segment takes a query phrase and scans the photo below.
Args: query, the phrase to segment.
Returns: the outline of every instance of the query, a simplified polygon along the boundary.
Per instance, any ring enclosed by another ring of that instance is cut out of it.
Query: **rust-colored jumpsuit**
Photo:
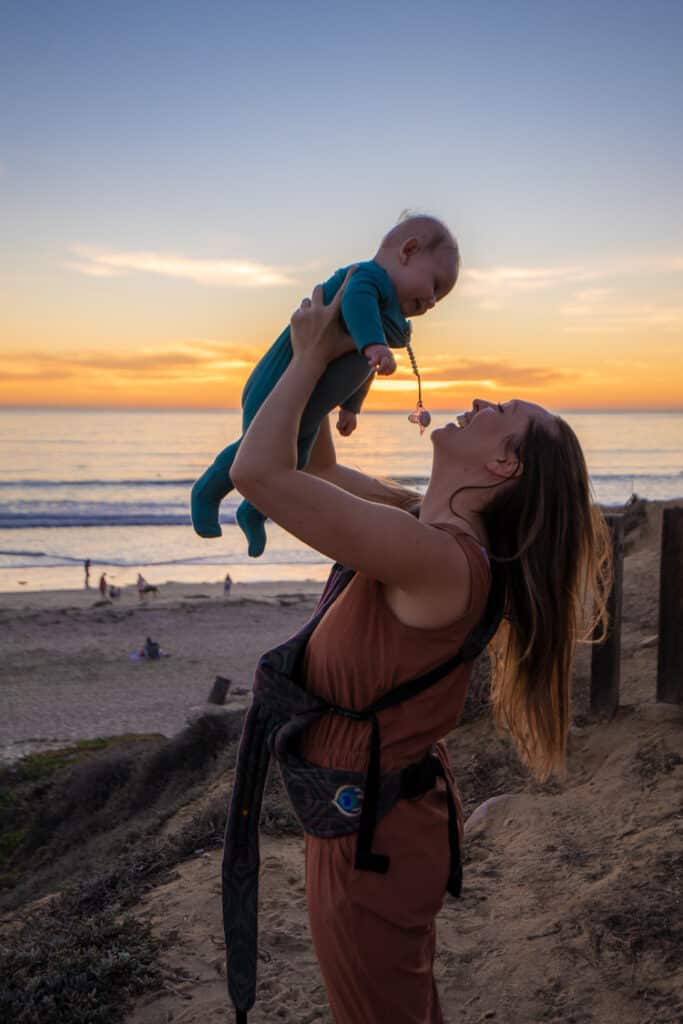
[[[443,1021],[432,970],[435,942],[435,919],[444,899],[449,869],[448,817],[445,784],[440,778],[435,788],[417,799],[401,799],[376,827],[372,851],[391,856],[387,875],[357,870],[353,866],[357,834],[331,840],[306,836],[306,887],[312,935],[336,1024],[439,1024]],[[467,612],[454,623],[435,629],[414,628],[399,622],[385,601],[381,584],[358,573],[322,619],[308,642],[305,665],[307,688],[337,705],[360,709],[403,682],[436,667],[455,653],[483,614],[491,581],[487,555],[470,535],[444,525],[466,554],[471,572],[471,596]],[[380,713],[382,774],[421,760],[432,744],[454,728],[463,710],[471,666],[463,664],[422,694]],[[367,768],[370,724],[328,714],[308,728],[302,754],[309,760],[324,766],[363,771]],[[447,771],[456,798],[462,842],[462,809],[453,778]],[[439,748],[445,763],[445,748]]]

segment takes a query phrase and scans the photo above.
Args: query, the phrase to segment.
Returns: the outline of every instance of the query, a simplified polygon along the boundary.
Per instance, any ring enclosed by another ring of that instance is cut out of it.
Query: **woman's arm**
[[[405,511],[356,496],[331,481],[296,469],[296,441],[301,414],[328,361],[350,350],[350,340],[337,325],[341,290],[329,306],[322,306],[322,289],[316,289],[312,305],[305,306],[292,318],[293,357],[287,369],[258,412],[243,439],[231,471],[232,480],[241,493],[263,513],[316,550],[389,585],[410,591],[444,589],[453,604],[456,578],[463,578],[463,588],[469,592],[469,574],[465,555],[445,532],[424,524]],[[364,489],[369,478],[360,473],[354,482]],[[342,476],[351,483],[352,469]]]
[[[318,436],[311,451],[305,472],[331,483],[359,497],[367,500],[413,511],[419,506],[420,494],[387,480],[374,477],[338,463],[329,419],[325,418],[321,424]]]

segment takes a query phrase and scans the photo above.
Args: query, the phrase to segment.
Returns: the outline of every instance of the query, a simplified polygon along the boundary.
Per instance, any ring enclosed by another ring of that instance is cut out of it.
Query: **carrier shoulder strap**
[[[491,567],[491,585],[487,602],[482,617],[465,639],[458,651],[443,663],[419,676],[403,683],[391,690],[365,709],[364,714],[376,713],[396,705],[421,693],[439,681],[463,663],[475,660],[484,650],[497,631],[503,616],[504,606],[504,582],[500,570],[494,563]]]
[[[380,760],[381,738],[378,713],[414,697],[428,689],[463,663],[474,660],[479,656],[496,633],[504,613],[505,588],[501,570],[494,563],[491,568],[491,585],[487,602],[482,618],[470,633],[457,653],[438,666],[419,676],[399,685],[359,712],[351,712],[347,709],[332,708],[335,713],[370,722],[371,730],[368,765],[356,847],[355,867],[359,870],[368,870],[383,874],[389,869],[390,859],[387,855],[375,853],[372,849],[381,779],[381,767]]]

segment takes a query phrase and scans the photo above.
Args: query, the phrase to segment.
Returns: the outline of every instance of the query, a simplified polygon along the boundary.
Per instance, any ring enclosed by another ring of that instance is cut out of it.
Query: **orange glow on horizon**
[[[22,407],[216,410],[239,409],[243,379],[166,380],[149,377],[136,380],[112,378],[111,372],[80,378],[76,376],[57,380],[0,382],[0,407]],[[548,385],[491,379],[458,380],[443,387],[437,379],[423,384],[424,405],[433,411],[459,409],[468,406],[474,397],[495,396],[499,401],[521,396],[553,409],[675,410],[683,408],[683,376],[680,372],[663,382],[656,376],[640,378],[636,389],[632,380],[623,380],[606,389],[601,380],[582,380],[579,387],[570,383]],[[375,381],[364,406],[364,411],[411,411],[417,399],[417,382],[413,379],[401,383],[401,388],[391,388],[383,381]]]
[[[196,337],[183,322],[173,323],[173,307],[153,303],[138,316],[134,333],[126,319],[94,308],[79,320],[69,316],[68,344],[62,340],[66,333],[48,318],[43,306],[32,309],[35,321],[6,327],[0,385],[0,407],[22,407],[154,409],[238,409],[245,380],[281,326],[281,297],[276,310],[250,300],[226,330],[224,301],[217,304],[215,318],[201,324],[203,337]],[[452,319],[421,318],[414,331],[414,346],[422,376],[424,404],[432,410],[464,409],[477,396],[505,399],[522,396],[554,409],[683,409],[683,348],[677,323],[633,325],[617,334],[573,330],[535,299],[535,304],[516,311],[484,315],[465,303],[453,307]],[[405,353],[398,351],[398,369],[391,378],[376,379],[364,406],[366,411],[410,411],[416,403],[418,386]],[[196,311],[189,318],[192,324],[201,319]]]

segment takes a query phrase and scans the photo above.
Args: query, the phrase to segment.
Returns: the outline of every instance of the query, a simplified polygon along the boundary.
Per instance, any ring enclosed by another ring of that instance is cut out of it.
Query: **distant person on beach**
[[[153,660],[158,660],[160,657],[160,645],[149,637],[147,637],[141,653],[144,657]]]
[[[223,586],[224,594],[225,596],[229,596],[231,591],[232,585],[232,579],[230,573],[226,573]]]
[[[300,748],[302,764],[369,774],[367,746],[377,729],[380,778],[437,759],[444,774],[415,797],[399,799],[376,823],[371,854],[358,861],[357,831],[322,839],[306,834],[306,889],[312,935],[336,1024],[434,1024],[443,1021],[433,971],[436,919],[455,868],[447,824],[449,807],[457,806],[457,837],[464,842],[462,808],[441,738],[456,726],[464,706],[471,664],[462,663],[428,690],[376,713],[372,726],[351,716],[409,679],[428,672],[455,654],[481,619],[494,578],[505,612],[492,645],[497,653],[491,701],[497,724],[509,732],[522,758],[540,781],[564,770],[570,714],[570,673],[585,608],[597,608],[594,620],[606,624],[605,600],[609,585],[608,536],[600,511],[593,505],[584,457],[576,436],[564,420],[532,402],[473,400],[470,410],[432,433],[432,474],[424,496],[337,464],[329,425],[323,420],[305,472],[297,468],[296,441],[305,407],[327,365],[347,352],[353,343],[339,325],[342,289],[326,307],[322,287],[292,316],[292,359],[267,400],[251,421],[230,471],[235,487],[264,514],[318,552],[357,572],[311,633],[299,673],[301,684],[330,704],[330,711],[307,726]],[[339,819],[363,811],[363,788],[339,808]],[[316,812],[316,789],[306,796]],[[304,770],[298,786],[305,793]],[[328,802],[319,814],[331,814]]]
[[[100,577],[98,586],[100,594],[104,599],[107,595],[107,589],[106,574],[107,573],[103,572]]]
[[[338,430],[345,437],[355,431],[358,415],[375,373],[390,375],[397,369],[391,348],[407,348],[416,373],[417,367],[410,343],[411,324],[405,317],[423,316],[453,289],[459,273],[459,250],[453,235],[442,222],[431,216],[407,216],[384,237],[373,260],[359,263],[337,311],[352,343],[342,358],[323,369],[321,379],[312,391],[296,436],[298,468],[305,466],[321,423],[334,408],[339,407]],[[220,536],[219,504],[233,488],[230,470],[241,443],[238,439],[225,448],[193,486],[191,498],[192,523],[197,534],[207,538]],[[242,394],[243,433],[293,357],[288,325],[250,374]],[[259,557],[266,546],[265,516],[246,499],[237,508],[236,518],[248,541],[248,555]],[[326,303],[337,293],[349,268],[342,268],[322,285]],[[429,420],[420,403],[411,417],[422,426]]]
[[[157,660],[171,656],[170,654],[162,649],[159,643],[153,640],[148,636],[140,649],[134,652],[129,655],[130,659],[134,661],[147,660]]]
[[[155,595],[158,593],[158,587],[148,583],[142,574],[138,573],[137,578],[137,588],[139,600],[143,600],[147,594],[152,593]]]
[[[85,589],[90,589],[90,569],[91,563],[89,558],[84,561],[84,569],[85,579],[84,581]]]

